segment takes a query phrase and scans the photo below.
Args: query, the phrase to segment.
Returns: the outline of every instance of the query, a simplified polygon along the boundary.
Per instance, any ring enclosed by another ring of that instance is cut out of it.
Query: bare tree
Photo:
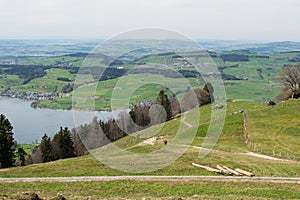
[[[295,66],[293,66],[289,65],[284,67],[280,74],[280,81],[284,87],[284,88],[289,90],[293,93],[292,94],[291,98],[296,98],[299,96],[300,90],[300,66],[299,64]]]
[[[197,107],[211,103],[211,99],[212,99],[210,94],[207,90],[199,88],[197,88],[192,91],[187,92],[184,96],[181,101],[181,108],[183,112],[190,110]]]
[[[172,116],[175,116],[181,112],[180,105],[180,104],[177,98],[176,97],[172,97],[171,99],[170,97],[171,111]]]
[[[74,151],[76,156],[80,156],[85,155],[88,151],[82,141],[78,133],[77,129],[79,129],[81,128],[79,126],[76,130],[76,128],[73,128],[72,131],[72,139],[74,147]]]

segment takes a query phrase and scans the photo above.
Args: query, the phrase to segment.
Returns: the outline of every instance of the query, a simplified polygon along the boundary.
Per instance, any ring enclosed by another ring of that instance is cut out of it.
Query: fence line
[[[250,149],[250,151],[266,155],[270,156],[274,156],[280,158],[291,159],[296,160],[300,160],[300,154],[295,154],[291,155],[290,156],[288,152],[282,152],[277,150],[277,151],[273,149],[274,150],[267,150],[259,149],[256,144],[252,142],[249,138],[249,133],[247,129],[248,124],[247,121],[248,114],[247,111],[243,113],[243,130],[244,134],[243,134],[245,141],[246,146]]]

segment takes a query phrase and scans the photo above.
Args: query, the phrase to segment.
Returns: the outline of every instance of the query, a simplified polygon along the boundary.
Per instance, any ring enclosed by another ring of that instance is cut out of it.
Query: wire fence
[[[260,147],[255,143],[250,140],[249,137],[248,128],[247,130],[248,125],[247,121],[248,113],[246,112],[244,112],[243,117],[244,115],[243,127],[244,133],[245,143],[250,150],[250,151],[261,154],[278,158],[296,160],[300,160],[300,153],[293,153],[276,149],[271,149],[273,150],[267,149],[269,150],[264,149],[260,149]]]

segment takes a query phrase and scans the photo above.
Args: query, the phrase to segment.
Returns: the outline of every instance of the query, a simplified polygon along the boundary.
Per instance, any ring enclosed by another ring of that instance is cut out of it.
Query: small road
[[[149,181],[210,181],[243,182],[256,182],[279,183],[287,183],[300,184],[300,177],[296,178],[276,177],[249,177],[241,176],[237,177],[231,176],[81,176],[77,177],[50,177],[28,178],[0,178],[0,183],[12,183],[21,182],[25,183],[38,182],[80,182],[103,181],[126,180]]]

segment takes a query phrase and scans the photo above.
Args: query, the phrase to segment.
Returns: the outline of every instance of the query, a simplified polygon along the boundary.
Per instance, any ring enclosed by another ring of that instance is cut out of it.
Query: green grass
[[[57,64],[67,63],[67,64],[71,63],[74,65],[72,66],[77,66],[79,67],[83,61],[83,58],[79,57],[61,56],[42,56],[38,57],[31,57],[25,58],[27,57],[22,58],[18,58],[18,63],[24,65],[40,65],[51,66]]]
[[[237,80],[235,81],[225,81],[226,95],[228,99],[233,99],[241,101],[254,101],[265,102],[265,101],[274,99],[275,95],[281,91],[281,87],[276,82],[270,81],[253,81],[247,80],[239,81],[241,80]]]
[[[300,184],[276,183],[233,182],[211,181],[131,181],[127,181],[113,181],[91,182],[63,183],[46,183],[42,182],[30,183],[1,183],[0,197],[7,197],[15,199],[22,192],[34,192],[44,199],[50,199],[55,197],[59,194],[61,194],[68,199],[87,199],[88,197],[94,199],[117,199],[126,198],[134,199],[151,198],[176,199],[180,198],[203,199],[286,199],[299,199]]]
[[[255,142],[257,147],[266,149],[283,148],[288,143],[292,155],[299,153],[299,145],[298,141],[299,125],[294,121],[299,119],[299,109],[300,101],[291,100],[273,107],[267,107],[264,103],[246,102],[235,102],[227,104],[227,115],[222,133],[213,151],[203,158],[199,158],[199,150],[194,147],[202,146],[208,127],[208,123],[211,117],[211,106],[209,105],[193,110],[186,114],[179,115],[175,119],[165,123],[163,129],[157,131],[160,126],[154,126],[121,139],[114,144],[125,150],[137,153],[144,153],[160,149],[163,145],[161,141],[157,141],[154,146],[146,145],[141,145],[142,139],[134,136],[145,136],[152,137],[153,134],[163,136],[171,143],[177,131],[180,119],[184,118],[188,122],[195,125],[194,119],[200,111],[200,120],[196,136],[190,148],[178,159],[166,167],[153,172],[141,173],[128,173],[111,168],[103,164],[91,155],[68,159],[64,159],[52,162],[0,170],[0,177],[59,177],[82,176],[105,176],[128,175],[217,175],[205,170],[192,166],[192,162],[210,166],[225,165],[231,168],[241,168],[252,172],[257,176],[269,176],[300,177],[300,161],[288,161],[272,160],[250,156],[246,154],[250,150],[245,141],[243,129],[243,114],[232,114],[241,109],[246,110],[248,136],[251,142]],[[123,180],[121,181],[83,182],[73,183],[46,182],[26,183],[1,183],[0,198],[5,196],[14,199],[21,192],[36,192],[41,197],[47,199],[53,198],[59,193],[70,199],[85,199],[89,196],[97,199],[102,198],[125,198],[140,199],[144,197],[159,198],[168,198],[216,199],[299,199],[300,184],[278,183],[247,182],[202,181],[135,181]],[[277,143],[272,140],[274,136],[282,143]],[[271,115],[271,120],[264,119]],[[187,134],[194,128],[187,129]],[[281,129],[277,127],[286,127]]]
[[[234,102],[227,105],[227,115],[222,133],[213,151],[203,158],[199,158],[199,150],[193,146],[201,146],[208,128],[208,123],[211,117],[211,106],[209,105],[190,111],[185,120],[189,122],[193,123],[193,119],[197,112],[200,111],[200,124],[197,130],[196,136],[190,148],[177,160],[166,167],[153,172],[148,172],[143,174],[156,175],[213,175],[213,173],[192,166],[191,163],[194,162],[214,167],[217,165],[225,165],[232,168],[240,168],[251,171],[258,176],[280,176],[291,177],[300,176],[300,166],[299,162],[293,161],[278,161],[250,156],[245,153],[251,150],[246,146],[243,130],[243,114],[231,114],[244,108],[249,115],[257,113],[263,113],[264,110],[269,110],[268,114],[275,117],[276,111],[276,107],[272,108],[267,107],[265,104],[252,102]],[[0,177],[39,177],[74,176],[111,175],[133,175],[136,173],[127,173],[113,169],[103,164],[90,155],[80,157],[55,161],[49,163],[32,165],[21,167],[12,168],[4,170],[0,170]],[[140,145],[143,140],[135,135],[152,137],[160,135],[165,137],[171,143],[177,131],[180,118],[165,123],[163,129],[157,132],[157,126],[152,127],[119,140],[114,143],[121,148],[131,152],[142,153],[149,152],[159,149],[163,146],[161,141],[156,142],[154,146],[144,145]],[[289,148],[295,150],[294,155],[299,154],[299,143],[297,143],[298,136],[294,136],[296,130],[292,129],[291,136],[286,138],[287,133],[281,135],[280,140],[283,144],[290,142]],[[271,144],[265,136],[263,131],[259,131],[255,137],[262,138],[256,142],[257,146],[262,145],[271,150],[274,145],[281,146],[277,143]],[[300,101],[289,101],[283,106],[290,107],[292,103],[296,107],[300,105]],[[295,115],[286,111],[285,120],[293,120]],[[248,135],[252,141],[251,125],[248,124],[250,135]],[[195,128],[185,129],[187,134]],[[269,126],[265,126],[265,130],[270,130]],[[294,141],[292,141],[290,137],[294,137]]]
[[[0,75],[0,92],[4,92],[5,90],[10,88],[11,87],[22,84],[23,82],[24,81],[17,76],[15,75]]]
[[[32,153],[32,151],[31,150],[39,145],[37,144],[19,144],[21,148],[22,147],[24,149],[27,154],[27,155],[31,155]]]
[[[281,90],[278,79],[278,75],[282,67],[286,64],[296,64],[289,61],[290,57],[295,57],[299,53],[283,53],[267,55],[271,58],[257,58],[258,54],[252,52],[238,51],[232,51],[232,53],[245,54],[250,56],[249,62],[225,62],[219,57],[211,59],[216,63],[216,67],[225,66],[240,65],[237,67],[230,67],[223,70],[226,74],[233,75],[245,79],[237,81],[224,81],[227,94],[227,98],[243,101],[258,101],[263,102],[267,100],[273,99],[276,94]],[[15,76],[8,76],[0,81],[0,92],[10,88],[10,91],[29,92],[61,92],[62,87],[69,83],[57,80],[58,77],[63,78],[68,78],[75,81],[75,75],[70,73],[68,69],[64,69],[50,68],[44,77],[35,79],[24,85],[21,83],[24,81]],[[20,58],[19,64],[36,64],[49,66],[59,63],[71,63],[75,66],[80,66],[83,60],[82,57],[56,56],[51,57]],[[97,110],[110,110],[110,101],[103,100],[106,98],[111,98],[112,91],[115,85],[121,78],[103,81],[98,83],[96,95],[95,106]],[[158,86],[155,82],[154,84],[146,84],[135,89],[137,90],[131,94],[131,102],[142,101],[150,99],[155,99],[159,90]],[[57,99],[53,102],[48,100],[38,102],[38,107],[49,108],[69,109],[72,105],[71,98],[63,100]],[[172,56],[151,55],[140,59],[139,62],[151,65],[164,64],[171,64],[167,62]],[[181,79],[171,79],[157,75],[158,82],[162,80],[168,80],[168,88],[175,84],[175,88],[181,88],[177,84]],[[82,75],[84,78],[76,80],[76,84],[83,85],[81,84],[93,82],[92,75]],[[85,62],[84,66],[93,66],[102,62],[102,58],[94,59],[90,58]],[[147,75],[141,77],[141,75],[129,75],[129,80],[122,87],[131,85],[136,78],[143,79],[147,77]],[[203,87],[204,83],[199,83],[200,77],[196,78],[189,78],[188,80],[193,87]],[[95,101],[92,99],[81,106],[81,109],[94,109],[94,106],[90,107],[88,106]],[[186,55],[185,56],[201,56],[196,59],[199,62],[206,58],[196,53],[189,53]],[[123,68],[131,69],[136,66],[134,64],[124,64]],[[88,90],[86,85],[79,89],[80,90]],[[179,67],[175,67],[174,70],[179,70]],[[261,69],[261,74],[256,70]],[[185,69],[195,70],[189,67]],[[182,62],[178,60],[175,62]]]
[[[43,77],[34,79],[29,82],[29,83],[12,87],[11,86],[11,91],[16,92],[51,92],[58,93],[62,92],[62,87],[70,83],[62,81],[56,79],[59,78],[69,78],[70,80],[74,80],[74,75],[69,72],[68,70],[62,69],[53,69],[55,68],[46,70],[47,74]]]
[[[260,111],[254,112],[250,112],[246,115],[247,123],[248,136],[251,143],[251,147],[253,151],[260,152],[264,154],[285,158],[290,158],[300,160],[300,128],[299,124],[300,116],[300,112],[299,108],[300,102],[299,100],[290,100],[284,103],[279,103],[273,107],[269,107]]]
[[[47,74],[45,76],[45,78],[56,78],[54,79],[61,78],[69,78],[70,80],[74,80],[75,75],[70,73],[68,70],[62,69],[53,68],[46,70]]]
[[[270,80],[273,81],[278,82],[278,74],[282,67],[286,64],[296,64],[291,62],[290,63],[289,59],[298,55],[300,53],[284,53],[267,55],[270,57],[268,58],[258,58],[254,56],[260,55],[251,52],[245,53],[250,56],[249,61],[245,62],[226,62],[225,65],[227,66],[231,66],[239,63],[239,67],[232,68],[228,68],[224,69],[224,72],[244,79],[261,81],[261,78],[257,70],[259,67],[262,71],[262,74],[265,82]],[[241,54],[245,54],[238,51],[235,53]],[[217,61],[216,63],[220,64],[221,63]],[[213,59],[216,60],[218,59]]]
[[[55,100],[51,100],[39,101],[38,103],[38,107],[42,108],[59,109],[71,109],[72,107],[72,97],[66,97],[62,98],[55,98]]]
[[[130,74],[120,78],[112,79],[98,82],[91,84],[86,84],[78,88],[73,92],[75,101],[76,102],[75,107],[79,109],[85,109],[90,110],[95,109],[97,110],[110,109],[111,105],[111,100],[114,94],[114,99],[129,99],[130,103],[136,104],[137,101],[156,100],[158,93],[163,90],[167,87],[174,91],[185,90],[189,84],[193,87],[202,87],[205,85],[203,83],[199,83],[196,78],[190,78],[186,80],[178,78],[168,78],[161,75],[157,75],[153,76],[145,74]],[[104,101],[107,97],[108,101]],[[48,101],[48,105],[50,106],[50,102]],[[71,106],[72,101],[69,101]],[[82,82],[80,77],[79,81]],[[89,79],[86,83],[90,82]],[[116,105],[117,107],[120,105]]]
[[[205,106],[189,112],[185,117],[182,113],[175,119],[164,124],[163,130],[157,131],[158,125],[121,139],[115,142],[117,146],[128,151],[141,154],[158,150],[164,146],[161,141],[157,141],[154,146],[140,144],[145,140],[134,136],[164,136],[171,144],[178,129],[180,119],[184,118],[188,122],[194,125],[195,119],[200,111],[200,122],[193,128],[185,127],[186,135],[196,130],[196,135],[190,147],[181,157],[164,168],[151,172],[140,174],[123,172],[105,165],[91,155],[45,163],[6,169],[0,169],[0,177],[48,177],[138,175],[216,175],[210,172],[198,168],[191,165],[192,162],[210,166],[225,165],[231,168],[241,168],[252,172],[257,176],[269,176],[300,177],[299,118],[300,120],[300,100],[293,100],[270,107],[262,103],[248,102],[253,101],[261,102],[274,98],[275,94],[281,90],[277,79],[278,73],[284,64],[289,64],[288,59],[300,53],[276,54],[270,56],[270,58],[256,58],[254,53],[242,53],[251,55],[249,62],[241,62],[238,68],[226,68],[223,72],[249,80],[231,81],[225,81],[227,97],[247,102],[235,102],[227,104],[227,114],[223,130],[213,150],[204,158],[199,158],[199,148],[205,139],[211,117],[211,105]],[[44,182],[30,183],[1,183],[0,198],[15,199],[18,192],[35,192],[45,199],[49,199],[61,193],[68,199],[85,199],[89,196],[96,198],[126,198],[139,199],[145,197],[170,199],[179,197],[197,199],[299,199],[300,184],[249,182],[195,181],[122,181],[85,182],[71,183],[48,183]],[[73,80],[77,78],[66,69],[49,69],[44,77],[35,79],[24,85],[22,79],[14,75],[0,76],[0,92],[9,88],[13,91],[51,92],[55,91],[60,92],[62,87],[68,83],[56,80],[58,77]],[[166,78],[158,75],[155,83],[143,85],[141,76],[129,75],[127,80],[119,89],[122,97],[122,88],[134,84],[134,79],[139,81],[143,86],[137,87],[130,97],[132,102],[143,100],[154,99],[161,88],[157,83],[163,79],[181,89],[180,80]],[[98,82],[95,101],[96,109],[110,109],[110,101],[106,102],[103,98],[110,98],[115,85],[121,79],[113,79]],[[72,62],[74,66],[80,66],[82,62],[81,58],[63,56],[59,57],[43,57],[19,60],[19,64],[36,64],[53,65],[59,62]],[[70,108],[72,104],[72,97],[58,98],[53,101],[45,101],[39,102],[39,106],[47,108]],[[251,156],[245,153],[252,151],[259,153],[289,160],[285,161],[265,159]],[[153,64],[162,62],[162,57],[156,56],[150,56],[140,61]],[[94,109],[89,107],[94,101],[94,96],[85,102],[79,102],[85,109]],[[75,91],[87,95],[92,94],[89,87],[83,86]],[[93,81],[92,76],[86,75],[78,85]],[[204,87],[194,78],[189,80],[193,87]],[[248,146],[244,133],[244,116],[246,117],[248,138]],[[220,58],[213,58],[218,67],[224,64]],[[100,61],[90,59],[88,65],[94,65]],[[232,114],[244,108],[246,114]],[[32,145],[22,145],[28,153]],[[234,65],[238,62],[225,62],[226,66]],[[124,68],[131,69],[134,65],[124,65]],[[262,79],[257,69],[262,68]]]

